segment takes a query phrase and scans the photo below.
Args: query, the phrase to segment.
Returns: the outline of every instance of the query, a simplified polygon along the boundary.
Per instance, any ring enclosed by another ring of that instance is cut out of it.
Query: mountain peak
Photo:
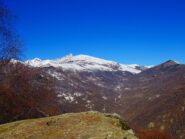
[[[180,64],[180,63],[174,60],[169,60],[165,62],[161,65],[163,65],[170,66]]]
[[[160,67],[164,68],[169,67],[176,65],[179,65],[180,63],[174,60],[169,60],[153,68],[162,68]]]
[[[35,58],[31,61],[34,62],[40,62],[43,61],[39,58]]]
[[[112,61],[102,59],[100,58],[95,57],[81,54],[80,55],[76,55],[68,54],[70,55],[66,55],[65,57],[60,59],[61,62],[74,62],[81,61],[85,61],[102,64],[102,63],[106,64],[104,63],[117,63]]]

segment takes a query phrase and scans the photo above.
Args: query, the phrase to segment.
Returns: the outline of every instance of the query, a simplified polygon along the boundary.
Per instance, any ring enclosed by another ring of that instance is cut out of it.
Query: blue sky
[[[26,47],[25,59],[31,59],[37,57],[44,59],[52,59],[62,57],[69,53],[90,55],[123,63],[136,63],[146,65],[158,64],[169,59],[173,59],[185,63],[185,3],[183,0],[6,0],[6,4],[18,17],[16,28],[19,32]]]

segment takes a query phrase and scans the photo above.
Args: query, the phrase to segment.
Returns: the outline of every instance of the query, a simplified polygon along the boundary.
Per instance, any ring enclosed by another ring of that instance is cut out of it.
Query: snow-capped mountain
[[[59,59],[53,60],[42,60],[38,58],[36,58],[32,60],[25,61],[25,64],[30,66],[37,67],[50,67],[61,68],[65,70],[84,71],[121,71],[125,71],[129,72],[134,73],[134,74],[139,73],[143,70],[147,68],[147,67],[135,64],[129,65],[122,64],[112,61],[110,61],[98,58],[85,55],[80,55],[74,56],[71,54]]]
[[[185,65],[177,63],[176,61],[171,60],[156,66],[147,68],[136,64],[126,65],[93,57],[82,55],[75,56],[69,55],[66,57],[54,60],[45,60],[35,59],[24,62],[14,60],[0,68],[0,88],[2,95],[0,95],[1,116],[0,123],[28,118],[33,118],[51,115],[56,115],[62,113],[88,111],[94,110],[103,112],[114,113],[118,113],[126,120],[142,129],[148,130],[152,125],[156,125],[154,128],[163,130],[167,133],[172,133],[172,135],[185,138],[183,123],[184,123],[185,111]],[[170,132],[175,130],[180,132]]]

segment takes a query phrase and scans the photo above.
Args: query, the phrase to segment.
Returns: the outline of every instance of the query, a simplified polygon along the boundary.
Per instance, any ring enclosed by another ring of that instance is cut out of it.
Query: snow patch
[[[76,92],[75,91],[74,96],[79,97],[83,96],[83,94],[78,92]]]
[[[61,94],[56,95],[61,98],[62,96],[66,101],[70,102],[73,102],[75,100],[73,96],[72,95],[68,93],[68,94],[63,93]]]
[[[62,78],[62,74],[61,73],[52,71],[47,71],[49,72],[47,73],[58,80],[65,80]]]
[[[105,100],[109,99],[105,96],[103,96],[101,97]]]

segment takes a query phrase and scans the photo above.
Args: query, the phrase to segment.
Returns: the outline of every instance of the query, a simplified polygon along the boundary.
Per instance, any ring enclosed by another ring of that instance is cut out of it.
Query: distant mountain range
[[[66,57],[54,60],[41,60],[37,58],[23,62],[13,60],[8,64],[4,66],[0,69],[0,89],[5,91],[3,92],[13,92],[11,93],[4,93],[4,95],[0,95],[0,112],[4,114],[0,118],[1,123],[22,119],[48,116],[63,113],[87,111],[94,110],[102,112],[117,113],[121,115],[123,119],[127,120],[132,128],[136,130],[148,130],[152,129],[161,131],[182,139],[185,138],[185,72],[185,65],[172,60],[170,60],[159,65],[149,67],[135,64],[131,65],[126,65],[93,57],[82,55],[75,56],[69,55]],[[12,107],[16,107],[19,110],[12,111]],[[17,92],[31,92],[26,94]],[[23,88],[19,83],[19,82],[23,84]],[[28,89],[30,85],[33,89]],[[23,111],[20,116],[20,111]]]
[[[64,70],[83,71],[121,71],[125,71],[133,73],[138,73],[142,71],[144,69],[149,68],[146,66],[147,67],[140,65],[134,64],[128,65],[122,64],[115,62],[102,59],[85,55],[80,55],[74,56],[71,54],[63,58],[58,59],[54,60],[42,60],[38,58],[36,58],[32,60],[25,61],[24,64],[27,65],[35,67],[50,67],[61,68]]]

